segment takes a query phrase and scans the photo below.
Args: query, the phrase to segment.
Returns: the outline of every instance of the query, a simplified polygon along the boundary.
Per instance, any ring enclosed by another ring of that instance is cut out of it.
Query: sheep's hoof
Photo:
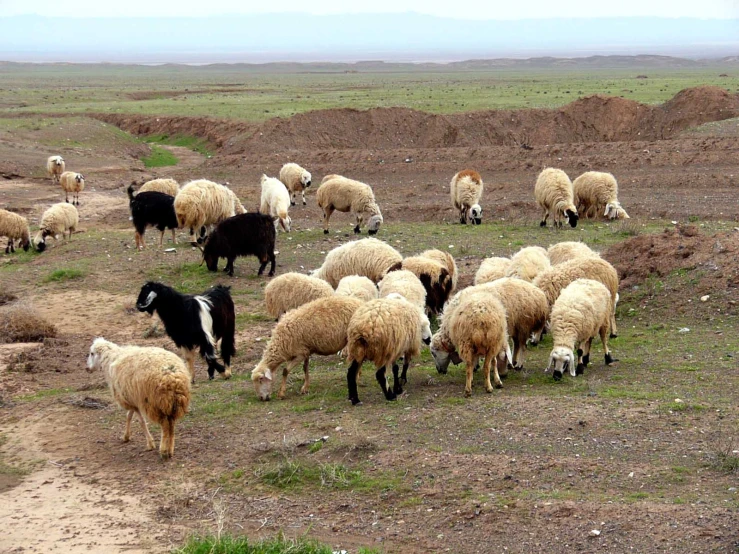
[[[468,398],[472,396],[472,394],[471,390],[465,390],[464,395],[467,399]]]
[[[618,336],[618,334],[616,333],[612,333],[612,331],[609,335],[609,338],[617,338]]]
[[[582,363],[586,368],[589,364],[590,357],[589,353],[582,357]]]
[[[488,387],[486,385],[486,391],[487,393],[491,393],[495,390],[494,389],[492,386]]]
[[[610,353],[606,353],[605,357],[605,361],[606,365],[610,366],[614,363],[620,361],[617,359],[613,358],[611,354]]]
[[[357,398],[352,398],[354,399],[350,399],[352,403],[353,406],[361,406],[362,404],[362,402]]]
[[[126,443],[130,441],[130,437],[128,435],[124,435],[122,438],[122,442]]]
[[[308,389],[304,386],[302,388],[301,386],[300,393],[302,395],[304,395],[308,393]]]
[[[270,271],[268,274],[269,277],[273,277],[274,275],[274,271]]]
[[[160,458],[164,461],[166,461],[170,459],[171,457],[170,453],[167,451],[160,451]]]
[[[329,234],[329,230],[328,229],[324,229],[324,234]]]
[[[563,375],[562,372],[556,371],[554,371],[553,374],[553,378],[555,381],[559,381],[561,380]]]
[[[545,227],[546,225],[546,221],[541,221],[540,223],[540,227]]]
[[[153,450],[157,447],[156,446],[152,440],[150,443],[147,443],[147,447],[146,450]]]
[[[292,201],[291,202],[291,206],[296,206],[296,203]]]
[[[225,381],[231,378],[232,374],[231,370],[230,368],[226,368],[224,372],[223,371],[221,375]]]
[[[578,364],[576,368],[576,375],[580,375],[584,374],[585,368],[586,366],[582,363],[580,364]]]
[[[356,226],[353,230],[355,234],[360,234],[361,232],[361,231],[359,227],[360,226]]]
[[[303,206],[306,206],[307,204],[308,203],[304,201],[303,204]]]
[[[496,382],[494,386],[498,389],[502,389],[503,387],[503,386],[502,382]]]
[[[514,363],[513,368],[516,371],[523,371],[524,367],[523,365],[515,365]]]

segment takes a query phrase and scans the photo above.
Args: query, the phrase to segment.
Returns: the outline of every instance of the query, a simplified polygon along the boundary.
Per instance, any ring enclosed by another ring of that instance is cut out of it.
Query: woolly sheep
[[[270,316],[278,320],[284,313],[317,299],[332,296],[334,292],[333,288],[323,280],[298,273],[291,272],[279,276],[271,280],[264,290],[266,309]]]
[[[511,257],[510,262],[505,276],[521,279],[528,282],[533,281],[537,275],[551,266],[547,251],[543,248],[538,246],[524,247]]]
[[[179,227],[190,228],[190,235],[194,234],[195,230],[200,230],[199,242],[203,241],[204,227],[215,225],[228,218],[246,212],[234,192],[225,186],[206,180],[195,180],[186,184],[176,196],[174,205]]]
[[[436,261],[446,268],[452,281],[452,291],[456,290],[459,274],[458,268],[453,256],[449,252],[445,252],[437,249],[432,249],[422,252],[419,256],[431,259]]]
[[[326,281],[335,289],[342,278],[351,275],[365,276],[375,283],[379,282],[388,270],[400,268],[402,257],[400,253],[391,246],[374,238],[368,238],[346,243],[330,251],[327,255],[322,266],[313,272],[312,276]]]
[[[4,236],[7,237],[7,245],[5,250],[6,254],[15,252],[14,241],[19,239],[19,247],[23,247],[24,251],[28,251],[30,246],[30,232],[27,219],[18,214],[0,208],[0,237]]]
[[[616,361],[612,356],[608,346],[608,339],[612,314],[614,308],[611,293],[602,283],[589,279],[576,279],[563,289],[553,306],[550,319],[550,328],[553,339],[553,348],[550,355],[547,371],[552,369],[555,380],[560,380],[564,372],[569,370],[571,376],[582,374],[589,361],[590,348],[594,337],[599,334],[604,348],[606,366]],[[577,364],[574,353],[577,349]]]
[[[90,370],[102,370],[115,401],[123,408],[128,411],[123,442],[129,442],[131,422],[134,414],[138,415],[147,443],[147,450],[155,449],[154,440],[149,431],[144,417],[161,426],[162,432],[159,451],[161,458],[166,460],[174,455],[175,423],[187,413],[190,401],[190,376],[182,360],[175,354],[163,349],[154,347],[120,346],[101,338],[96,338],[91,345],[87,363]]]
[[[70,171],[64,171],[59,178],[59,183],[61,187],[65,192],[65,202],[69,202],[68,197],[69,193],[72,193],[73,197],[72,205],[73,204],[79,205],[79,194],[85,187],[85,182],[84,177],[82,174]]]
[[[557,265],[576,258],[588,257],[599,258],[599,254],[591,249],[584,242],[568,241],[564,241],[550,246],[547,251],[551,265]]]
[[[364,303],[359,299],[342,296],[332,296],[315,300],[286,313],[275,327],[260,361],[253,370],[251,376],[258,397],[262,400],[269,400],[272,389],[273,374],[281,364],[286,363],[278,398],[284,398],[287,377],[291,369],[302,361],[305,379],[301,394],[306,394],[309,386],[309,357],[314,354],[325,356],[335,354],[343,349],[347,342],[347,327],[354,314]]]
[[[578,212],[588,219],[594,217],[601,212],[609,219],[626,219],[630,218],[626,211],[622,208],[618,200],[618,185],[614,176],[609,173],[593,171],[589,171],[576,178],[573,183],[574,199]]]
[[[44,251],[46,247],[46,238],[51,235],[56,241],[59,234],[64,235],[66,231],[69,231],[69,240],[79,224],[79,215],[77,210],[74,205],[63,203],[57,203],[48,208],[43,214],[40,223],[40,228],[34,240],[36,247],[39,251]]]
[[[405,258],[401,264],[401,268],[412,272],[418,277],[426,290],[426,305],[430,313],[434,314],[440,312],[451,293],[453,287],[452,280],[446,267],[437,261],[419,255]]]
[[[327,175],[323,180],[317,191],[316,196],[318,206],[324,210],[324,233],[329,234],[329,220],[334,211],[349,212],[355,214],[356,220],[354,232],[358,234],[365,218],[367,219],[368,234],[373,235],[377,233],[383,221],[382,214],[375,200],[374,194],[370,186],[364,183],[338,175]]]
[[[468,218],[474,226],[481,224],[482,209],[479,203],[483,192],[483,182],[479,173],[473,170],[464,170],[454,175],[450,184],[450,192],[453,205],[459,212],[461,223],[466,225]]]
[[[55,156],[50,156],[47,160],[47,172],[49,176],[55,183],[59,182],[60,177],[65,171],[65,162],[62,157],[58,155],[53,155]]]
[[[335,291],[335,295],[340,296],[346,296],[356,298],[365,301],[373,300],[378,298],[378,289],[376,284],[366,277],[357,275],[349,275],[340,280]]]
[[[413,357],[419,354],[422,341],[429,345],[431,338],[431,332],[429,320],[420,309],[395,293],[388,297],[370,301],[358,308],[351,319],[347,331],[347,343],[346,350],[350,365],[347,371],[347,380],[350,399],[353,405],[360,404],[357,389],[357,374],[365,360],[373,362],[376,368],[376,378],[387,400],[393,400],[404,391],[401,385],[407,382],[407,370]],[[385,372],[391,364],[394,378],[393,389],[389,390]],[[402,355],[404,357],[403,372],[399,376],[399,369],[396,362]]]
[[[392,293],[398,293],[412,304],[416,305],[419,309],[424,310],[426,303],[426,290],[416,275],[408,270],[400,270],[390,272],[378,283],[379,297],[383,298]]]
[[[474,280],[475,285],[483,284],[489,282],[505,277],[510,263],[510,259],[503,257],[491,257],[483,260],[475,275]]]
[[[180,189],[178,182],[176,180],[168,178],[158,178],[146,182],[139,188],[138,192],[158,192],[170,195],[171,196],[175,196],[179,193]]]
[[[310,172],[295,163],[286,163],[281,169],[279,173],[279,179],[285,186],[291,194],[291,205],[296,206],[295,198],[297,193],[300,192],[302,196],[302,202],[305,207],[306,203],[305,194],[305,189],[310,187],[312,179]]]
[[[275,228],[282,227],[285,232],[290,232],[291,228],[291,219],[288,214],[288,210],[290,206],[290,197],[289,193],[281,181],[277,179],[268,177],[263,174],[260,181],[261,185],[261,196],[260,213],[270,215],[275,221]]]
[[[573,185],[569,178],[564,171],[552,168],[547,168],[540,173],[535,184],[535,197],[538,204],[543,210],[543,218],[539,226],[544,227],[550,214],[552,215],[555,227],[562,227],[562,218],[572,227],[576,227],[578,220],[578,213],[574,203]]]

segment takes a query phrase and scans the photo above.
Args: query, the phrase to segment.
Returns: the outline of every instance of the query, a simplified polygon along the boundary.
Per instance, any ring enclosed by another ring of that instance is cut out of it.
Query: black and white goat
[[[160,239],[160,247],[162,246],[165,229],[172,229],[172,243],[176,244],[175,231],[178,227],[178,223],[174,207],[174,197],[160,192],[150,191],[140,192],[134,196],[133,184],[128,186],[127,190],[131,214],[135,230],[136,249],[143,249],[145,245],[144,233],[148,225],[154,226],[161,232]]]
[[[153,315],[155,310],[162,321],[169,336],[181,350],[194,383],[194,367],[195,349],[198,347],[208,366],[209,379],[213,379],[216,370],[227,379],[231,376],[230,361],[235,352],[235,310],[229,287],[218,285],[199,295],[188,295],[179,293],[172,288],[157,282],[147,282],[141,289],[136,304],[138,310]],[[216,356],[216,343],[221,340],[221,353],[225,366],[219,363]]]

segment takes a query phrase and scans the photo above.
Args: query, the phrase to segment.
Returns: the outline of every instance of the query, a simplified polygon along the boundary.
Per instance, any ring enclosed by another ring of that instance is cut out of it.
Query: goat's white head
[[[273,378],[271,370],[267,367],[263,367],[261,364],[256,366],[252,372],[252,379],[255,389],[258,398],[263,401],[269,401],[272,390]]]
[[[577,360],[573,352],[570,348],[560,346],[553,349],[550,355],[547,371],[551,369],[555,380],[560,380],[565,372],[569,372],[572,377],[576,377]]]

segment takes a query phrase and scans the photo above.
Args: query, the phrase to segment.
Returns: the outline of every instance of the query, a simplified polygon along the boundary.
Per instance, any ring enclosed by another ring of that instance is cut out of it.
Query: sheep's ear
[[[506,341],[505,354],[507,363],[513,366],[513,358],[512,353],[510,347],[510,345]]]
[[[552,370],[554,366],[554,359],[553,355],[550,355],[549,362],[549,363],[546,369],[545,368],[545,372]]]
[[[268,380],[271,381],[272,381],[272,373],[270,369],[268,368],[267,368],[264,373],[264,377],[263,378]]]

